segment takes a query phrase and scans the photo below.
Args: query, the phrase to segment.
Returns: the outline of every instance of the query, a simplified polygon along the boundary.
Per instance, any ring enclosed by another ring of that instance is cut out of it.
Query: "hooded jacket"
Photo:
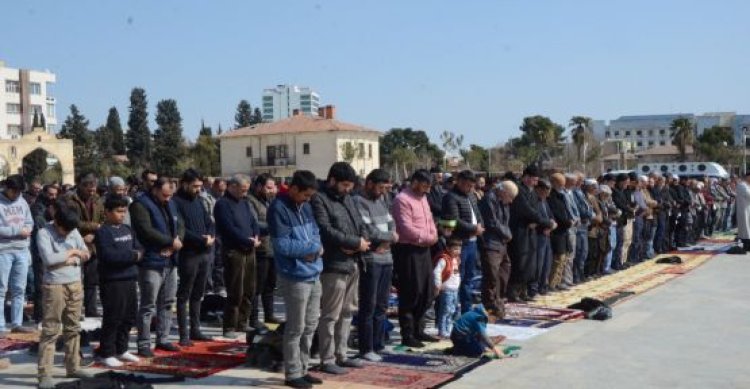
[[[30,242],[29,237],[22,237],[20,234],[23,229],[30,231],[34,228],[34,224],[30,209],[23,196],[19,196],[16,200],[12,201],[5,196],[5,194],[0,192],[0,253],[29,249]]]

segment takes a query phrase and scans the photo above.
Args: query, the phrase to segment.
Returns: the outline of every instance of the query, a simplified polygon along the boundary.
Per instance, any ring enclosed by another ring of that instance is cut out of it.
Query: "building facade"
[[[341,122],[334,119],[335,106],[322,107],[319,115],[309,115],[296,111],[290,118],[270,123],[263,123],[231,131],[220,135],[221,151],[221,169],[224,176],[238,173],[251,174],[269,173],[277,177],[291,177],[294,171],[300,169],[310,170],[319,178],[325,178],[331,165],[338,161],[345,161],[350,163],[358,174],[363,177],[374,169],[380,167],[379,154],[379,142],[380,132],[357,125]]]
[[[317,115],[320,104],[320,96],[309,87],[301,87],[294,85],[279,85],[275,88],[264,89],[262,99],[262,120],[265,122],[271,122],[285,119],[293,116],[295,109],[305,115]]]
[[[56,102],[53,91],[56,80],[56,75],[48,71],[39,71],[6,67],[4,62],[0,61],[0,84],[3,88],[0,92],[0,139],[18,139],[32,131],[33,117],[35,112],[45,117],[45,129],[49,134],[54,134],[57,123],[56,114]]]

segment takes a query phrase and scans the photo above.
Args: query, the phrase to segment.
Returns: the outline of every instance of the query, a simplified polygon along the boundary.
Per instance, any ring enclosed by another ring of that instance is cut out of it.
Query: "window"
[[[368,144],[368,158],[371,159],[373,158],[373,146],[372,144]]]
[[[5,83],[5,91],[9,93],[20,93],[20,85],[19,81],[10,80],[6,80]]]
[[[631,135],[630,131],[625,131],[625,136],[628,137]]]
[[[639,141],[638,140],[637,145],[638,147],[642,147],[643,146],[643,142]]]
[[[310,153],[310,144],[308,143],[304,143],[303,146],[303,154],[305,155],[309,155]]]
[[[7,135],[12,139],[16,139],[14,138],[20,137],[21,131],[21,127],[18,125],[8,125],[7,128]]]
[[[20,114],[21,112],[21,106],[20,104],[12,103],[7,103],[6,106],[6,112],[9,114]]]
[[[31,109],[30,113],[33,118],[33,113],[43,114],[42,106],[40,105],[31,105]]]
[[[32,82],[29,85],[30,94],[33,95],[41,95],[41,85],[40,83]]]
[[[665,144],[666,144],[664,140],[663,140],[659,142],[660,146],[665,146]]]
[[[253,154],[252,152],[252,148],[251,146],[247,146],[246,149],[246,157],[248,158],[252,158]]]
[[[654,146],[654,141],[649,141],[648,144],[650,146]]]
[[[654,131],[653,130],[649,130],[648,134],[650,135],[648,136],[652,136],[654,135]]]
[[[619,137],[620,136],[620,132],[619,131],[615,131],[614,133],[615,137]]]
[[[265,102],[272,103],[273,101],[273,96],[263,96],[263,103],[267,103]]]
[[[661,135],[665,135],[665,133],[666,133],[664,129],[660,129],[662,130],[659,130],[659,134]]]
[[[359,158],[364,158],[365,154],[364,143],[359,143],[358,146],[358,154]]]
[[[642,131],[640,130],[639,129],[636,133],[637,136],[642,136]]]
[[[45,92],[48,99],[53,97],[54,95],[54,90],[53,85],[55,85],[51,82],[46,82],[45,85]]]
[[[606,131],[605,133],[605,137],[608,138],[611,136],[610,131]]]
[[[46,114],[47,118],[54,118],[55,116],[55,104],[47,103],[47,109]]]

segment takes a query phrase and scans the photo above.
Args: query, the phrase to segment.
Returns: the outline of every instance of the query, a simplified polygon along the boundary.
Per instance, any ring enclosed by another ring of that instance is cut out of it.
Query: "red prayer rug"
[[[580,319],[584,318],[584,313],[579,310],[564,308],[554,308],[537,306],[515,303],[510,303],[505,305],[505,319],[522,319],[545,320],[555,320],[568,321]]]
[[[349,369],[348,373],[341,375],[333,375],[314,371],[309,373],[325,381],[349,382],[354,383],[371,385],[379,387],[398,388],[412,389],[433,388],[442,385],[455,378],[455,374],[433,372],[429,371],[405,369],[387,366],[366,365],[365,367],[358,369]]]
[[[29,348],[37,342],[26,340],[6,338],[0,338],[0,354],[8,352],[13,351],[21,350]]]
[[[203,378],[224,370],[241,365],[245,362],[247,344],[240,342],[209,341],[211,342],[195,342],[194,346],[184,347],[178,352],[169,352],[158,350],[154,350],[155,356],[151,358],[143,358],[137,363],[127,363],[121,367],[111,369],[148,373],[161,374],[191,378]],[[95,367],[108,368],[101,364],[97,364]]]

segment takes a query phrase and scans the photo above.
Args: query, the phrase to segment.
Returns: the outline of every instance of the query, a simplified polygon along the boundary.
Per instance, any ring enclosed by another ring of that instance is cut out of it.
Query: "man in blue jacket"
[[[227,300],[224,312],[223,325],[224,337],[235,339],[246,331],[252,306],[252,302],[255,297],[256,277],[256,264],[255,251],[261,242],[259,238],[260,231],[256,216],[246,198],[250,185],[250,179],[243,175],[235,175],[228,182],[227,190],[224,196],[217,201],[214,210],[214,215],[218,233],[222,241],[222,254],[224,265],[224,276],[227,289]]]
[[[293,176],[288,192],[277,197],[270,206],[267,217],[277,274],[277,279],[282,295],[286,312],[286,322],[283,337],[283,350],[286,385],[295,388],[309,388],[314,384],[319,384],[323,382],[307,373],[313,335],[317,327],[320,314],[321,284],[319,277],[323,267],[322,257],[323,249],[319,231],[309,201],[316,191],[317,183],[315,176],[310,171],[296,171]]]

